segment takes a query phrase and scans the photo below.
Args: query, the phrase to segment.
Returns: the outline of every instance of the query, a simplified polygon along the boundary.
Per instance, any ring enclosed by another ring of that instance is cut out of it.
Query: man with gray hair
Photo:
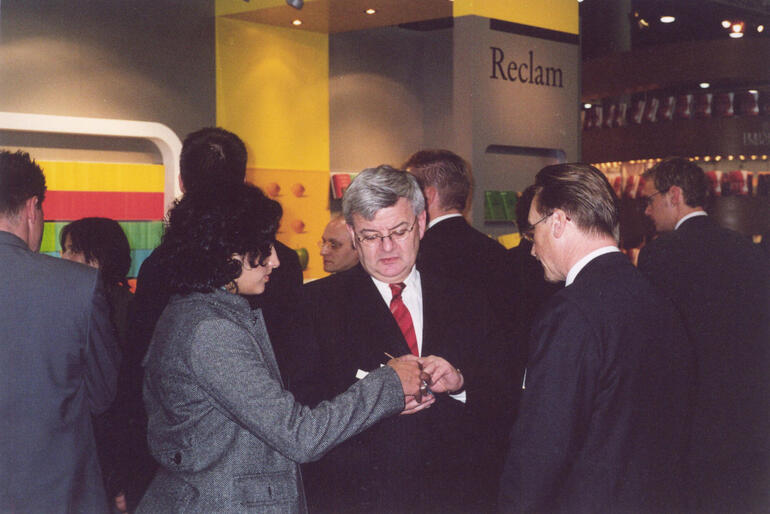
[[[587,164],[561,164],[544,167],[536,177],[534,198],[529,211],[529,237],[533,242],[532,254],[541,262],[548,282],[566,281],[564,288],[549,298],[534,321],[529,342],[529,356],[519,412],[512,431],[510,448],[502,478],[499,508],[503,512],[680,512],[685,447],[689,428],[689,404],[694,373],[693,353],[680,320],[674,308],[617,249],[618,223],[617,199],[604,174]]]
[[[384,421],[328,454],[320,463],[320,473],[307,481],[311,505],[320,511],[375,512],[476,511],[479,492],[471,475],[484,463],[474,462],[465,447],[476,426],[468,421],[492,402],[496,385],[496,366],[481,363],[484,357],[494,357],[498,338],[483,292],[416,270],[415,263],[426,223],[425,202],[415,177],[387,166],[364,170],[354,179],[343,197],[343,211],[349,233],[359,255],[358,266],[307,285],[313,296],[309,310],[316,339],[319,344],[327,399],[348,387],[365,373],[378,368],[390,355],[398,356],[410,353],[420,356],[424,370],[434,377],[431,389],[437,400],[432,407],[412,416],[401,416]]]

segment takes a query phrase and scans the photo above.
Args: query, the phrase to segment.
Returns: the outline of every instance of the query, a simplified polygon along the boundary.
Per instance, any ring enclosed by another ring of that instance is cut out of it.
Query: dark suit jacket
[[[91,267],[31,252],[23,240],[8,232],[0,230],[0,386],[0,512],[107,512],[108,507],[98,463],[92,427],[92,415],[106,410],[114,397],[119,363],[119,352],[99,274]]]
[[[584,512],[589,513],[678,512],[684,454],[689,423],[688,408],[694,373],[693,355],[681,323],[672,305],[619,252],[596,257],[581,270],[573,284],[556,293],[547,303],[533,326],[525,386],[502,479],[500,506],[503,512]]]
[[[314,474],[311,469],[307,487],[316,507],[322,511],[425,512],[442,510],[459,511],[471,501],[465,494],[480,495],[476,480],[490,468],[483,454],[469,459],[468,431],[475,430],[473,437],[489,443],[497,409],[489,409],[497,397],[499,367],[492,364],[499,351],[499,337],[494,319],[481,292],[427,272],[421,272],[424,323],[422,355],[439,355],[462,370],[466,383],[467,403],[463,404],[443,394],[432,407],[416,414],[387,419],[334,451],[321,461],[321,472]],[[306,285],[311,302],[309,310],[321,352],[321,360],[327,398],[356,382],[356,370],[372,371],[388,360],[384,352],[397,356],[409,353],[407,344],[386,304],[368,274],[359,265],[349,270]]]
[[[639,258],[639,266],[680,311],[696,351],[699,378],[692,439],[691,462],[693,509],[703,512],[711,509],[736,512],[769,511],[770,502],[770,260],[749,240],[737,233],[719,226],[708,217],[696,217],[686,221],[676,230],[662,235],[642,249]]]
[[[261,312],[251,309],[244,297],[218,290],[210,293],[173,297],[158,323],[145,362],[146,369],[144,389],[149,419],[149,443],[161,467],[142,501],[138,512],[157,513],[173,512],[188,513],[243,512],[278,513],[306,513],[301,479],[297,463],[316,459],[331,447],[363,430],[385,416],[398,413],[404,406],[403,390],[392,368],[379,369],[339,396],[312,409],[299,405],[283,387]]]
[[[527,333],[520,321],[520,304],[521,294],[514,280],[518,275],[514,274],[506,249],[496,241],[470,226],[463,217],[452,217],[439,222],[427,230],[421,242],[417,262],[418,269],[441,275],[452,281],[460,282],[483,291],[504,332],[505,342],[504,353],[497,356],[496,365],[504,368],[507,376],[505,396],[514,398],[509,404],[505,432],[509,430],[515,414],[525,362]]]

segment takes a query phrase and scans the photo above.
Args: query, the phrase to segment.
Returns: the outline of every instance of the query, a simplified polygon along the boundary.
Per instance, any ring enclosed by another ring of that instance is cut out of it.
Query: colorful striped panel
[[[161,220],[164,215],[164,193],[124,192],[69,191],[48,191],[43,206],[46,219],[55,220],[73,220],[93,216],[105,217],[120,220]]]
[[[163,231],[163,222],[159,221],[129,221],[127,222],[119,222],[125,233],[128,239],[130,247],[135,250],[151,250],[159,245]],[[61,249],[60,240],[60,233],[62,228],[70,222],[45,222],[44,227],[43,238],[41,244],[41,252],[58,254]]]
[[[48,190],[53,191],[81,191],[130,192],[160,193],[164,192],[164,166],[147,164],[106,163],[78,162],[38,161],[44,171]]]

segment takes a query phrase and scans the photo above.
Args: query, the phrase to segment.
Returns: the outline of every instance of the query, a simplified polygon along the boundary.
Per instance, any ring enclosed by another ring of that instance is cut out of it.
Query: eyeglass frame
[[[643,197],[644,202],[646,207],[650,207],[652,204],[652,198],[653,198],[658,195],[667,193],[669,191],[667,190],[665,191],[658,191],[648,196]]]
[[[536,222],[531,225],[529,229],[528,229],[522,234],[523,238],[530,242],[534,242],[534,235],[535,227],[539,224],[544,221],[554,213],[552,212],[547,214],[540,219]]]
[[[380,235],[362,236],[356,233],[354,233],[356,241],[366,246],[373,247],[376,245],[375,241],[379,240],[380,244],[384,243],[385,238],[390,239],[391,243],[404,240],[408,234],[412,232],[417,224],[418,219],[416,216],[412,224],[409,228],[392,230],[386,235]],[[404,231],[399,234],[402,230]]]

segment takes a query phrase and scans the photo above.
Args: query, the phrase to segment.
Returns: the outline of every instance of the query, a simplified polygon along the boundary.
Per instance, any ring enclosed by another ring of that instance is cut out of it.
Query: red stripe
[[[78,191],[47,191],[43,207],[46,220],[73,220],[93,216],[105,217],[120,220],[161,220],[164,215],[164,193],[128,192],[100,192]]]

